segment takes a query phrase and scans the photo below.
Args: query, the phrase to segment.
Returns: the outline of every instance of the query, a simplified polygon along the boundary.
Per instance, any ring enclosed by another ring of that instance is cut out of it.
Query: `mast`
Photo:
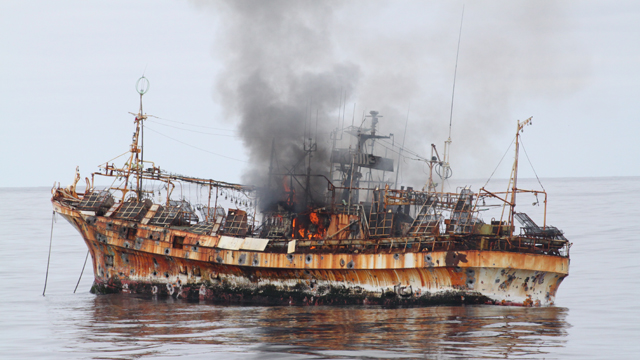
[[[444,146],[444,151],[443,156],[444,158],[442,164],[442,170],[441,179],[442,177],[441,192],[445,193],[444,192],[444,185],[445,181],[449,178],[450,171],[449,154],[449,150],[451,143],[452,142],[450,137],[445,141]]]
[[[138,129],[140,132],[141,144],[138,151],[140,152],[140,157],[139,162],[136,154],[137,180],[137,195],[138,201],[142,201],[142,184],[143,178],[142,174],[144,166],[144,153],[143,149],[144,145],[144,128],[143,121],[147,118],[143,111],[142,98],[144,94],[148,91],[149,87],[149,80],[143,76],[139,78],[136,84],[136,89],[140,96],[140,106],[138,114],[136,116],[136,120],[138,123],[137,131]],[[137,147],[137,135],[136,137],[136,149]]]
[[[437,185],[433,181],[433,170],[435,165],[439,165],[442,166],[442,162],[439,157],[435,144],[431,144],[431,155],[430,160],[426,161],[429,167],[429,178],[428,183],[424,185],[429,193],[437,191]]]
[[[305,188],[305,195],[304,202],[305,206],[310,207],[310,200],[312,199],[310,179],[311,177],[311,169],[312,153],[317,150],[317,144],[310,136],[308,148],[306,142],[304,144],[304,150],[306,153],[308,158],[308,162],[306,171]]]
[[[507,191],[511,190],[510,213],[510,226],[513,226],[514,222],[515,209],[516,205],[517,181],[518,170],[519,150],[519,140],[520,134],[523,130],[524,126],[531,125],[532,117],[531,117],[522,122],[518,121],[517,126],[517,130],[515,142],[515,156],[510,179],[509,184],[510,190],[508,187]],[[513,234],[513,228],[511,232]]]

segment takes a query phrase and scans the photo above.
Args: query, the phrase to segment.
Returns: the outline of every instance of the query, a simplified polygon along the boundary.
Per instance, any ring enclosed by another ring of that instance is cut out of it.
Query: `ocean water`
[[[74,290],[87,252],[80,235],[60,216],[53,226],[53,239],[46,295],[42,296],[46,271],[52,220],[49,188],[0,188],[0,359],[131,359],[154,358],[215,359],[386,359],[640,359],[640,178],[583,178],[542,180],[549,194],[548,223],[561,228],[572,242],[570,275],[559,288],[555,306],[542,308],[483,306],[443,306],[418,308],[344,307],[297,307],[225,306],[171,299],[150,299],[124,294],[95,296],[89,293],[93,277],[90,259],[75,294]],[[542,208],[523,198],[518,207],[539,222]],[[534,186],[536,181],[523,180],[520,187]]]

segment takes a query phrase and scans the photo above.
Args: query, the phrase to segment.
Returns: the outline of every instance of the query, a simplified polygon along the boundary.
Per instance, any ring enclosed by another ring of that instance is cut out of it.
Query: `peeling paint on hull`
[[[568,259],[561,256],[485,250],[388,253],[273,253],[222,249],[202,245],[215,243],[214,239],[188,242],[181,248],[175,248],[161,236],[154,239],[154,233],[160,233],[162,228],[155,229],[139,227],[136,234],[142,236],[128,236],[116,230],[116,226],[102,218],[89,221],[73,210],[57,207],[58,211],[79,230],[91,252],[95,277],[93,293],[123,292],[233,303],[286,304],[375,304],[390,305],[397,304],[418,305],[480,303],[538,306],[553,304],[558,286],[568,274]],[[110,224],[114,227],[113,231],[108,230]]]

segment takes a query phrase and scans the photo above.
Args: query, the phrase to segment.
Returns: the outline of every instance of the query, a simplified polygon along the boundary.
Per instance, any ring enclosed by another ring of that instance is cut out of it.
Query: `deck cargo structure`
[[[268,185],[248,186],[168,173],[143,158],[141,138],[145,119],[141,106],[134,120],[135,130],[127,161],[122,167],[107,163],[89,177],[83,192],[76,190],[80,176],[77,170],[74,183],[66,188],[54,184],[52,201],[54,209],[80,232],[91,254],[95,279],[91,291],[95,293],[121,292],[225,302],[277,304],[439,304],[480,303],[540,306],[553,304],[558,287],[569,272],[569,243],[560,230],[546,224],[547,193],[543,190],[522,190],[517,187],[518,140],[523,127],[530,124],[531,119],[518,123],[515,146],[516,156],[507,191],[494,192],[481,188],[476,194],[466,187],[454,192],[445,192],[434,181],[434,170],[446,179],[448,170],[447,145],[442,160],[434,145],[427,163],[431,173],[424,189],[391,188],[390,181],[373,181],[372,171],[393,171],[393,160],[365,152],[367,143],[384,137],[376,134],[377,112],[371,112],[372,125],[370,129],[352,128],[345,131],[358,139],[356,149],[333,149],[330,174],[315,175],[310,168],[278,174],[270,167]],[[515,211],[517,194],[527,193],[544,198],[544,222],[540,227],[526,214]],[[205,193],[194,204],[179,196],[181,186],[197,187]],[[478,212],[493,206],[502,216],[485,224]],[[103,189],[93,185],[97,176],[109,178],[114,184]],[[222,208],[222,197],[233,199],[233,207]],[[310,189],[321,183],[322,194]],[[304,151],[313,152],[314,144],[308,143]],[[517,220],[521,225],[518,233],[513,222]]]

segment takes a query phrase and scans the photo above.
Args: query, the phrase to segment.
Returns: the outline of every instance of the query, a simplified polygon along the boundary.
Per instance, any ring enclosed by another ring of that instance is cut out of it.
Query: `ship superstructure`
[[[304,145],[305,157],[295,166],[283,172],[270,165],[267,183],[249,186],[169,173],[144,158],[142,138],[146,115],[142,112],[142,103],[134,120],[135,130],[128,158],[121,167],[107,162],[87,179],[84,193],[76,190],[80,175],[70,187],[54,186],[52,202],[55,210],[75,226],[82,235],[91,253],[95,277],[93,292],[127,292],[231,302],[287,304],[398,304],[487,303],[533,305],[553,305],[557,288],[568,273],[570,244],[559,229],[546,224],[547,193],[543,190],[525,190],[517,188],[518,142],[523,127],[530,124],[531,118],[517,124],[516,155],[508,190],[495,192],[482,188],[476,193],[466,186],[455,192],[444,192],[434,181],[447,179],[449,166],[447,158],[441,159],[434,144],[426,161],[429,176],[423,189],[395,188],[393,159],[373,153],[375,142],[391,138],[378,132],[379,112],[370,111],[370,127],[351,127],[341,131],[356,141],[351,148],[332,148],[329,171],[313,172],[310,160],[316,145],[310,138]],[[516,196],[525,193],[543,197],[545,216],[540,226],[523,212],[516,212]],[[178,189],[186,185],[197,187],[203,195],[194,203],[178,195]],[[492,206],[501,210],[501,217],[485,223],[478,212]],[[111,179],[114,185],[104,188],[93,186],[97,176]],[[233,206],[222,207],[222,197],[233,199]],[[521,223],[518,234],[514,221]],[[277,146],[274,141],[271,160]]]

